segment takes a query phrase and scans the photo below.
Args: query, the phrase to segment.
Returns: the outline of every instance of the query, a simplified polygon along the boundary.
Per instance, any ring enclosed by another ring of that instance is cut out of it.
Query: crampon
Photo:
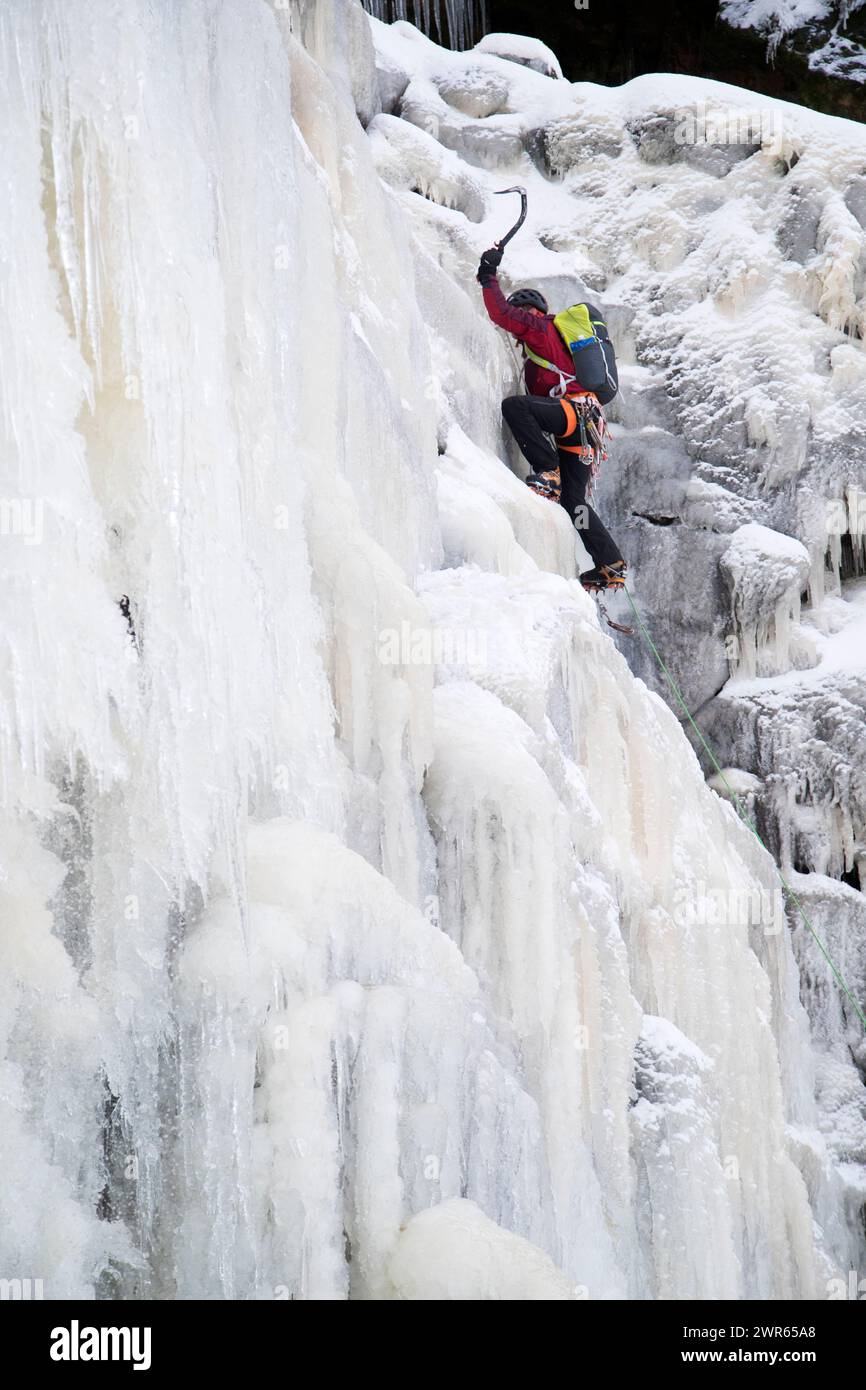
[[[610,617],[602,595],[612,590],[622,589],[625,584],[625,567],[616,570],[604,565],[585,572],[580,576],[583,587],[594,596],[601,615],[610,628],[628,636],[634,636],[634,628],[628,625],[619,623]]]
[[[527,486],[538,495],[559,503],[561,492],[560,470],[557,468],[543,473],[530,473],[526,480]]]

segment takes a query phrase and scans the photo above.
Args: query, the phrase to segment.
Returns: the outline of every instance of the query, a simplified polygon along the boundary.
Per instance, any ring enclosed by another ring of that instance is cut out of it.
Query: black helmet
[[[541,293],[530,288],[525,288],[517,291],[508,296],[507,302],[514,307],[520,307],[524,306],[537,308],[543,313],[548,313],[548,303]]]

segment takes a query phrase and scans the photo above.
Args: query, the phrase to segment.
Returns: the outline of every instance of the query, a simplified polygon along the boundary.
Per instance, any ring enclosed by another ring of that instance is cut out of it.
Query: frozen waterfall
[[[47,1298],[822,1298],[828,1279],[858,1265],[857,1207],[819,1124],[817,1067],[789,932],[766,906],[778,888],[773,863],[705,779],[674,715],[630,670],[575,579],[575,538],[565,514],[531,493],[504,461],[498,400],[514,386],[514,360],[481,311],[474,264],[502,226],[501,184],[527,182],[533,211],[516,267],[557,293],[592,283],[591,247],[552,165],[585,136],[611,152],[649,96],[639,82],[587,112],[526,39],[450,54],[409,26],[371,22],[355,0],[159,0],[9,0],[0,10],[0,143],[6,212],[0,223],[4,565],[0,723],[2,883],[0,1276],[43,1278]],[[686,230],[674,200],[644,232],[660,268]],[[779,582],[779,623],[792,622],[790,583]],[[736,571],[745,622],[759,616]],[[618,324],[628,365],[628,314]]]

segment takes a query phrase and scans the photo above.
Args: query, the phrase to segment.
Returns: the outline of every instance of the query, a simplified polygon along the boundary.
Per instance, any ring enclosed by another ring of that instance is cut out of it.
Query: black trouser
[[[560,436],[560,443],[579,444],[579,438],[562,437],[569,423],[562,405],[553,398],[527,395],[507,397],[502,403],[502,413],[522,453],[536,473],[547,472],[559,466],[561,481],[561,503],[572,519],[595,566],[615,563],[623,558],[616,544],[596,513],[585,499],[591,475],[590,466],[574,455],[556,447],[546,436]]]

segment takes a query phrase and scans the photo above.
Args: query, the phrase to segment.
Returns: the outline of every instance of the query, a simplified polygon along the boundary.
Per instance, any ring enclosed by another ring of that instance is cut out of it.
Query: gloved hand
[[[476,279],[483,285],[488,281],[494,279],[503,256],[503,251],[497,247],[491,247],[483,253],[480,261]]]

